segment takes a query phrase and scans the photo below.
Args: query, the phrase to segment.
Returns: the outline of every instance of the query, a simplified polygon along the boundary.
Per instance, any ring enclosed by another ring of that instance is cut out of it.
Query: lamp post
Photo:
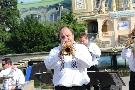
[[[63,8],[63,7],[59,2],[59,6],[55,9],[59,11],[59,16],[61,20],[61,12]]]

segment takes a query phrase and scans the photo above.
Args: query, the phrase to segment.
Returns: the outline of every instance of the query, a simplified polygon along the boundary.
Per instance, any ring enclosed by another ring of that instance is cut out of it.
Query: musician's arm
[[[94,43],[91,43],[89,47],[89,50],[92,54],[92,56],[99,57],[100,57],[101,53],[101,52],[100,48]]]
[[[0,80],[3,80],[4,79],[3,75],[4,77],[4,71],[3,69],[0,73]]]
[[[57,47],[55,48],[54,48],[50,51],[49,56],[46,57],[44,61],[45,65],[47,69],[54,69],[56,67],[57,63],[60,59],[59,54],[59,48]]]
[[[0,80],[3,80],[2,76],[1,78],[0,76]]]
[[[83,67],[88,68],[92,66],[93,66],[92,59],[92,57],[88,50],[86,46],[82,45],[81,44],[78,48],[78,49],[75,53],[75,58],[79,59],[78,60],[78,64],[79,62]]]
[[[16,86],[11,86],[13,87],[9,90],[16,90],[15,87]]]

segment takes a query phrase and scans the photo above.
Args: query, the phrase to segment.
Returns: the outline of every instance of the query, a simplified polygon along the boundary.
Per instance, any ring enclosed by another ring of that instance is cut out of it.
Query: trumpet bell
[[[62,54],[65,55],[72,55],[73,51],[73,49],[71,45],[66,44],[62,49]]]

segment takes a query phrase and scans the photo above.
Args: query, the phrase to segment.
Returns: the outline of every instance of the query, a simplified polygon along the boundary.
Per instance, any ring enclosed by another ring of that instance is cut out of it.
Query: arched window
[[[98,33],[98,23],[95,21],[91,21],[93,22],[89,22],[88,25],[88,33]]]
[[[24,19],[25,21],[26,17],[34,16],[33,17],[35,18],[39,21],[41,21],[41,15],[35,14],[29,14],[31,15],[27,15]]]
[[[129,4],[128,0],[123,0],[123,8],[127,8],[129,5]]]

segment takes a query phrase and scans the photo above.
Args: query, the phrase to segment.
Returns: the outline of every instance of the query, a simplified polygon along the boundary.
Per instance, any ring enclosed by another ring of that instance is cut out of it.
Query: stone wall
[[[15,54],[1,55],[0,54],[0,59],[5,58],[11,58],[12,62],[14,63],[12,64],[21,63],[19,65],[24,63],[22,62],[26,62],[31,60],[35,60],[40,61],[36,59],[39,58],[39,60],[42,56],[42,62],[43,60],[49,53],[50,52],[38,52],[36,53],[29,53]],[[0,69],[1,71],[2,67],[0,64]],[[0,61],[0,63],[1,63],[1,62]]]

